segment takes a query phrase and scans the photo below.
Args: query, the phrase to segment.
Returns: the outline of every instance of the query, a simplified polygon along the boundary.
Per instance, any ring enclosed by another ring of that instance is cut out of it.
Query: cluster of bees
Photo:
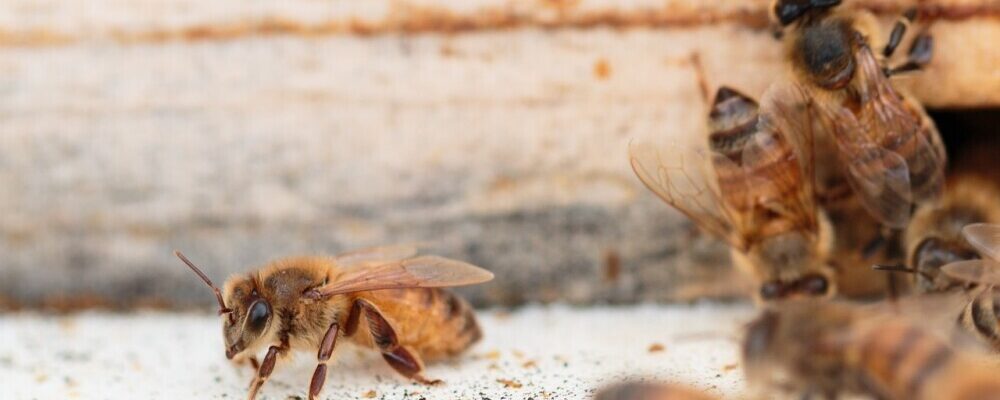
[[[918,14],[911,9],[896,23],[880,55],[872,51],[873,17],[865,12],[839,10],[840,0],[777,0],[773,8],[795,77],[775,84],[757,101],[731,88],[720,87],[709,107],[707,140],[665,151],[650,143],[634,143],[630,149],[632,167],[642,182],[662,199],[731,247],[733,262],[756,281],[756,301],[765,310],[745,328],[742,343],[743,368],[754,397],[836,398],[846,394],[878,399],[1000,399],[1000,290],[993,288],[1000,283],[1000,193],[993,182],[970,175],[951,175],[945,183],[946,152],[936,127],[922,107],[893,84],[893,75],[917,70],[930,61],[933,40],[924,28],[914,35],[905,61],[894,67],[888,62]],[[607,388],[597,396],[601,400],[693,400],[714,398],[696,390],[672,384],[634,383]],[[864,303],[830,299],[871,293],[874,286],[888,301]],[[907,296],[899,298],[894,275],[904,273]],[[881,277],[886,285],[871,285]]]
[[[847,393],[882,399],[1000,399],[1000,369],[984,354],[969,352],[927,324],[906,317],[898,310],[909,307],[924,313],[958,299],[962,310],[946,317],[945,327],[957,327],[1000,352],[1000,291],[992,289],[1000,280],[1000,192],[990,182],[956,175],[945,185],[946,153],[938,131],[922,107],[894,86],[892,76],[919,69],[930,60],[933,41],[925,29],[913,36],[905,61],[893,67],[887,64],[917,15],[908,11],[894,27],[880,55],[873,50],[869,41],[875,31],[870,15],[839,10],[840,0],[777,0],[773,8],[796,77],[773,85],[758,101],[731,88],[720,86],[710,104],[706,137],[693,146],[663,150],[640,142],[630,145],[631,164],[639,179],[664,201],[731,246],[734,263],[754,279],[756,301],[765,309],[745,330],[742,347],[747,380],[765,393],[832,398]],[[248,361],[256,371],[247,397],[252,400],[273,371],[277,359],[293,350],[317,349],[317,365],[308,391],[311,400],[320,394],[327,374],[327,366],[339,338],[379,351],[390,366],[405,377],[426,385],[439,382],[422,376],[423,362],[459,355],[482,336],[469,303],[443,288],[488,282],[494,275],[474,265],[435,256],[419,256],[412,246],[388,246],[357,251],[330,258],[308,257],[279,260],[251,273],[230,278],[221,290],[180,252],[176,255],[216,292],[228,359]],[[611,387],[597,394],[603,400],[708,399],[708,394],[670,384],[634,383]],[[890,302],[862,304],[831,300],[836,295],[870,294],[873,281],[883,282],[879,290],[893,288]],[[897,299],[894,276],[902,274],[910,296]],[[253,356],[267,349],[262,362]]]

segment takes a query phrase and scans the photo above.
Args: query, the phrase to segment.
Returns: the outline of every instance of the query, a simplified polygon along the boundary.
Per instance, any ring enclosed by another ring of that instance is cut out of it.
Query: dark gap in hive
[[[993,179],[1000,186],[1000,108],[989,108],[972,110],[930,110],[930,114],[939,128],[948,152],[949,162],[949,173],[975,173]]]

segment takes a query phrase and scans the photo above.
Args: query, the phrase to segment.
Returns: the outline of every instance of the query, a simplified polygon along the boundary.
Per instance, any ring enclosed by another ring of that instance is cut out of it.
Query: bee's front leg
[[[269,377],[275,365],[277,356],[286,352],[288,347],[287,343],[283,343],[278,346],[271,346],[268,351],[263,361],[257,369],[257,374],[252,382],[248,396],[248,400],[254,400],[257,393]]]
[[[318,361],[319,363],[316,368],[312,378],[309,390],[309,399],[312,400],[320,393],[325,382],[327,371],[327,363],[331,357],[335,346],[339,330],[339,323],[333,322],[328,329],[324,336],[317,354]]]
[[[260,366],[259,362],[255,356],[249,356],[244,358],[229,360],[235,370],[236,368],[242,376],[242,371],[245,364],[249,364],[252,370],[252,374],[255,376]]]
[[[933,38],[925,27],[913,39],[909,48],[906,61],[902,64],[887,70],[886,74],[890,76],[911,71],[918,70],[926,66],[931,60],[933,53]],[[901,42],[908,26],[916,19],[917,13],[916,8],[911,8],[904,13],[902,18],[897,21],[891,33],[883,53],[886,58],[890,57]]]

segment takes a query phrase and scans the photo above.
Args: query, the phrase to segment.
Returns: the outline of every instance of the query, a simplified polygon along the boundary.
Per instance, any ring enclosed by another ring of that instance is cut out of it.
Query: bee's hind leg
[[[376,345],[380,350],[385,361],[395,370],[402,375],[423,384],[434,385],[442,383],[442,381],[428,379],[422,376],[423,365],[419,357],[405,346],[400,345],[395,331],[389,323],[375,306],[362,299],[357,299],[354,304],[345,329],[345,334],[352,335],[357,329],[362,312],[368,323],[368,328]]]

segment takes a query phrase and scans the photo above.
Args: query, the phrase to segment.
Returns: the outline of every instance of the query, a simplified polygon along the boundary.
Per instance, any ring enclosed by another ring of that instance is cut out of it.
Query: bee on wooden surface
[[[220,307],[219,314],[224,316],[223,329],[227,359],[248,359],[257,370],[247,398],[252,400],[270,375],[278,357],[286,356],[292,350],[317,350],[318,363],[309,387],[309,399],[315,398],[322,389],[327,373],[327,366],[339,337],[361,346],[377,349],[392,368],[406,377],[425,384],[439,383],[422,376],[423,363],[459,354],[479,340],[481,333],[470,305],[461,298],[441,288],[481,283],[493,279],[492,273],[469,264],[436,256],[416,256],[416,250],[408,246],[389,246],[357,251],[333,257],[301,257],[278,260],[246,275],[235,275],[228,280],[221,291],[191,262],[179,252],[174,253],[215,292]],[[254,354],[266,348],[267,352],[262,362],[258,363]]]
[[[712,400],[718,398],[699,391],[682,385],[659,383],[627,382],[610,386],[601,390],[595,395],[594,400]]]
[[[826,262],[832,239],[828,221],[816,205],[813,189],[813,147],[810,135],[794,134],[805,127],[787,125],[783,113],[796,112],[793,93],[786,93],[785,86],[775,85],[764,95],[760,104],[748,96],[728,87],[719,88],[711,104],[708,119],[708,136],[694,135],[686,138],[690,143],[682,143],[683,138],[670,137],[673,141],[663,153],[653,142],[632,143],[629,150],[632,168],[644,185],[667,203],[683,213],[704,230],[723,240],[731,247],[734,263],[754,277],[760,288],[756,294],[759,299],[772,300],[798,295],[829,296],[836,292],[835,270]],[[703,97],[707,100],[707,89],[702,85]]]
[[[836,12],[840,0],[776,0],[773,9],[775,18],[783,26],[793,25],[785,39],[789,59],[797,78],[796,83],[804,93],[820,135],[832,138],[849,185],[860,197],[865,208],[885,226],[899,230],[907,225],[913,206],[936,199],[942,190],[946,155],[938,131],[922,106],[896,88],[890,80],[892,75],[921,68],[931,61],[933,38],[926,32],[920,32],[913,40],[905,63],[895,68],[884,67],[884,58],[890,57],[901,42],[909,24],[916,16],[915,10],[908,11],[893,29],[880,58],[872,50],[865,32],[876,32],[871,14]]]
[[[1000,399],[1000,381],[997,366],[976,354],[955,349],[934,331],[889,313],[873,314],[858,306],[806,299],[783,303],[765,312],[748,326],[742,350],[748,382],[758,389],[778,389],[804,396],[823,396],[831,400],[842,394],[863,395],[881,399],[978,399]]]

